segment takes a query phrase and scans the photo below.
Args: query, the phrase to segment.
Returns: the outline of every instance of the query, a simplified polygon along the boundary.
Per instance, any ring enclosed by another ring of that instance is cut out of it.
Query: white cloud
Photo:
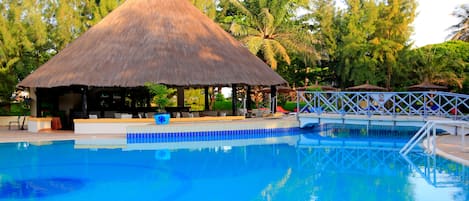
[[[417,16],[413,23],[414,29],[414,33],[411,38],[415,43],[413,44],[417,47],[421,47],[430,44],[440,43],[445,41],[447,37],[450,33],[447,29],[458,22],[458,19],[452,16],[451,14],[457,6],[469,3],[469,0],[418,0]]]

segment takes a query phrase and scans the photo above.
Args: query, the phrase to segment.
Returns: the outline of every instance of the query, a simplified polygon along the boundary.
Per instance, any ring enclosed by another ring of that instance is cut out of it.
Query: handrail
[[[348,115],[362,115],[366,116],[377,115],[391,116],[395,117],[399,115],[410,116],[418,116],[426,119],[429,117],[437,117],[450,118],[456,120],[462,120],[469,121],[469,95],[435,91],[431,92],[425,92],[421,91],[413,92],[331,92],[327,91],[325,92],[297,91],[297,115],[310,113],[325,114],[339,114],[343,116]]]
[[[399,153],[403,155],[407,155],[407,153],[415,147],[415,145],[421,141],[423,137],[428,135],[428,129],[431,129],[434,125],[434,123],[430,121],[429,121],[425,123],[419,130],[405,145],[399,152]]]
[[[435,142],[436,132],[437,126],[451,125],[456,127],[456,132],[453,134],[457,135],[458,132],[457,129],[459,125],[461,128],[461,142],[465,147],[465,128],[469,126],[469,122],[465,121],[443,120],[430,120],[425,123],[419,130],[406,144],[399,152],[401,154],[405,156],[418,143],[426,136],[428,145],[427,146],[430,154],[435,154],[436,147]],[[430,132],[433,134],[430,136]]]

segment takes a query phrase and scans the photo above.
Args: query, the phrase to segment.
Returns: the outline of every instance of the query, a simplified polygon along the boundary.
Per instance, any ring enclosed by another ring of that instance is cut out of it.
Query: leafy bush
[[[287,101],[282,107],[286,110],[290,111],[294,111],[296,109],[297,105],[297,103],[292,101]],[[300,107],[302,107],[306,105],[306,103],[302,102],[300,102]]]
[[[215,99],[217,101],[226,101],[225,97],[224,96],[222,93],[217,93]]]
[[[7,108],[5,107],[0,107],[0,116],[22,116],[24,115],[29,116],[30,114],[30,110],[23,104],[25,103],[11,103],[9,108],[10,108],[9,112]]]
[[[147,88],[152,96],[153,96],[152,101],[152,102],[156,104],[160,110],[164,110],[164,108],[170,103],[170,99],[168,96],[174,91],[170,89],[168,89],[165,85],[150,83],[145,83],[145,87],[147,87]]]
[[[230,101],[215,101],[215,103],[213,107],[213,110],[217,111],[220,110],[231,110],[232,108],[232,102]]]

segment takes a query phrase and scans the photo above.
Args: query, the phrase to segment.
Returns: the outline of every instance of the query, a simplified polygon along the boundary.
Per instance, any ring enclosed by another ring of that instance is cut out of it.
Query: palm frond
[[[277,54],[279,54],[283,59],[283,60],[289,64],[291,64],[291,60],[285,47],[279,42],[275,40],[268,40],[272,45],[272,46]]]
[[[266,36],[268,36],[272,34],[274,30],[274,18],[272,14],[270,13],[268,8],[262,8],[260,13],[261,19],[263,26],[263,31]]]
[[[275,50],[274,52],[273,48],[269,42],[264,42],[262,48],[263,55],[265,60],[266,60],[267,64],[268,64],[272,67],[271,68],[275,70],[277,67],[277,62],[275,58]]]
[[[261,37],[257,36],[249,36],[245,38],[242,41],[247,47],[249,51],[255,55],[260,51],[263,45],[264,41],[265,40]]]
[[[237,9],[242,13],[248,17],[253,18],[254,18],[253,12],[252,14],[240,1],[236,0],[229,0],[230,3]]]

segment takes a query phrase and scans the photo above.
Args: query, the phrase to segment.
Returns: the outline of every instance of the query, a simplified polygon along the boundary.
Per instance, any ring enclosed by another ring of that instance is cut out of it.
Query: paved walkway
[[[466,141],[467,141],[465,145],[461,142],[461,136],[447,135],[443,135],[445,136],[441,136],[437,137],[436,144],[437,150],[436,148],[436,153],[441,156],[446,158],[463,164],[467,166],[469,166],[469,139],[466,135]]]
[[[0,142],[20,142],[24,141],[35,142],[47,141],[62,140],[92,139],[122,139],[126,138],[126,134],[74,134],[73,131],[48,131],[37,133],[30,133],[25,130],[8,130],[8,127],[0,127]],[[460,136],[447,135],[443,136],[439,136],[437,139],[437,154],[449,159],[469,166],[469,138],[466,139],[467,141],[465,145],[462,145]],[[267,120],[270,121],[278,121],[276,120]]]

